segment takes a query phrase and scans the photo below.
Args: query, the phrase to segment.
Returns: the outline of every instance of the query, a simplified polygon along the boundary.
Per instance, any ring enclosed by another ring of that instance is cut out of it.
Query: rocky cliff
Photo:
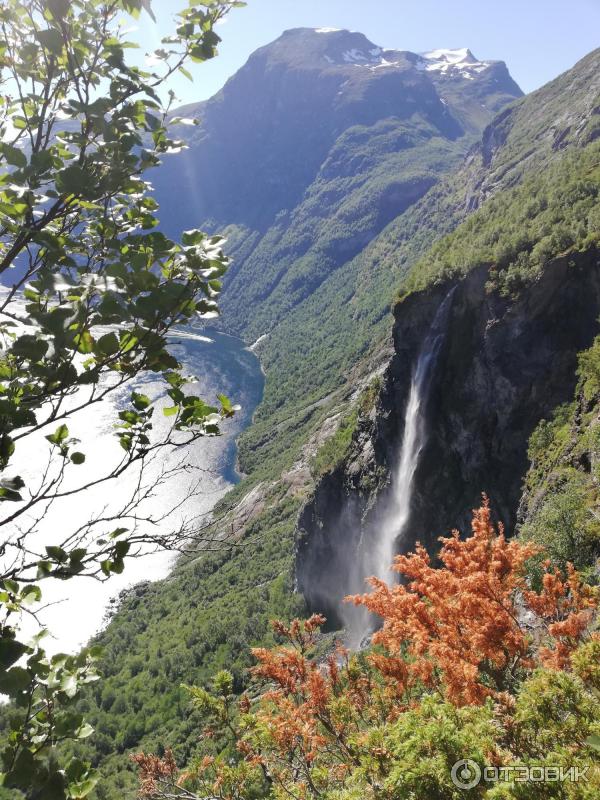
[[[600,257],[596,248],[587,252],[557,259],[547,266],[541,278],[513,301],[488,288],[488,268],[473,270],[455,289],[445,342],[437,363],[425,412],[428,423],[427,437],[416,466],[409,521],[397,550],[410,551],[418,539],[434,553],[437,537],[456,527],[464,530],[482,492],[487,492],[499,519],[513,532],[528,463],[528,440],[540,420],[550,418],[555,408],[572,399],[577,379],[577,353],[591,345],[599,330],[600,286]],[[442,283],[432,289],[413,294],[395,308],[394,352],[378,402],[371,414],[360,421],[348,459],[333,472],[325,476],[301,514],[296,559],[297,584],[312,609],[324,611],[335,624],[339,623],[340,600],[345,594],[361,590],[365,575],[357,575],[356,563],[375,535],[402,439],[407,400],[418,352],[437,309],[451,287]]]

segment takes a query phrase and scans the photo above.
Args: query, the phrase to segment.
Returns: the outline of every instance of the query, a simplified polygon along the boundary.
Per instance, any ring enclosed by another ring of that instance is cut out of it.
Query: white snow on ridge
[[[472,81],[477,74],[487,70],[492,62],[477,60],[468,48],[459,49],[439,49],[419,54],[418,58],[414,64],[418,70],[436,73],[440,76],[449,77],[461,77]],[[383,49],[375,46],[367,51],[356,48],[349,49],[340,53],[331,52],[322,57],[331,65],[339,64],[343,65],[348,64],[372,70],[400,67],[404,62],[400,60],[389,60],[397,55],[397,51]],[[328,32],[335,29],[317,29],[317,32]]]
[[[417,63],[417,69],[424,71],[437,72],[445,76],[458,74],[467,79],[474,79],[473,73],[480,73],[489,67],[491,62],[483,61],[478,61],[468,48],[458,49],[439,49],[420,54],[421,61]]]
[[[318,33],[322,34],[341,31],[340,30],[342,29],[327,27],[322,27],[324,28],[319,28],[315,29],[315,32]]]
[[[376,69],[380,67],[395,66],[400,62],[391,62],[386,60],[384,51],[380,48],[376,48],[370,49],[367,54],[362,50],[354,48],[341,53],[336,60],[329,55],[324,55],[324,59],[330,64],[351,64],[360,67],[366,67],[370,69]]]
[[[354,49],[344,52],[342,58],[347,63],[363,63],[368,62],[373,60],[373,57],[370,58],[361,51],[355,48]]]
[[[468,48],[462,48],[458,49],[440,49],[434,50],[421,54],[424,59],[435,61],[442,61],[453,64],[465,63],[472,63],[477,61]]]
[[[386,60],[383,56],[380,61],[377,65],[373,66],[372,69],[377,69],[383,67],[396,67],[401,63],[398,61],[390,61]]]

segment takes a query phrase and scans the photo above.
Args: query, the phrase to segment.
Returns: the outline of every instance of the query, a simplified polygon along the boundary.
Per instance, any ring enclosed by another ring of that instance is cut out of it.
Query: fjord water
[[[136,492],[144,497],[136,514],[154,519],[152,523],[137,522],[156,538],[184,524],[190,528],[199,527],[207,521],[215,504],[239,478],[236,468],[236,438],[249,423],[263,393],[263,374],[257,357],[240,339],[210,329],[198,330],[187,328],[174,333],[169,350],[182,362],[184,374],[197,378],[188,388],[207,402],[215,402],[217,394],[224,394],[242,407],[233,419],[222,424],[222,436],[200,439],[184,450],[167,453],[147,471],[138,491],[139,471],[132,469],[120,478],[91,488],[49,507],[36,529],[42,546],[59,543],[70,533],[95,516],[114,519],[106,530],[122,526],[131,529],[135,521],[125,516],[119,522],[118,515],[126,510],[127,500]],[[86,578],[74,579],[64,583],[47,581],[43,584],[44,602],[53,604],[42,613],[42,620],[57,638],[46,646],[52,651],[75,651],[101,628],[109,602],[123,590],[141,581],[161,579],[167,575],[173,562],[173,554],[160,549],[137,558],[126,558],[124,573],[102,582]],[[70,435],[82,439],[77,448],[86,453],[86,461],[75,475],[78,485],[93,479],[119,461],[121,452],[114,428],[118,410],[126,407],[130,388],[108,395],[110,399],[76,414],[66,420]],[[164,431],[169,422],[161,410],[169,401],[163,394],[164,390],[151,375],[135,388],[149,395],[157,404],[153,421],[156,432]],[[18,470],[26,480],[39,477],[40,457],[46,453],[40,442],[29,442],[19,454]],[[184,462],[185,468],[169,476],[167,472]],[[94,535],[100,535],[101,525]]]
[[[361,539],[357,561],[361,582],[372,575],[391,583],[395,580],[392,566],[394,557],[401,545],[410,517],[415,475],[419,464],[420,455],[427,440],[427,407],[439,354],[445,339],[454,292],[453,288],[439,306],[428,334],[422,346],[413,372],[404,419],[403,433],[389,492],[385,495],[383,502],[369,531]],[[349,646],[355,649],[373,632],[373,622],[364,608],[356,609],[347,605],[342,608],[342,615],[345,619]]]

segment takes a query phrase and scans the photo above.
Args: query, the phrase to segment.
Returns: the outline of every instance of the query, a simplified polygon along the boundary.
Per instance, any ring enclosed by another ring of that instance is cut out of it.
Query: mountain
[[[344,31],[298,29],[286,31],[279,39],[254,53],[243,68],[208,102],[179,109],[177,113],[199,118],[200,123],[191,135],[188,127],[181,130],[191,149],[157,173],[156,185],[159,196],[170,197],[185,192],[187,202],[171,217],[163,212],[163,224],[178,226],[196,220],[220,226],[233,224],[263,233],[283,210],[290,212],[301,203],[309,186],[318,179],[347,178],[370,172],[393,152],[405,150],[437,137],[453,142],[467,133],[479,133],[496,111],[521,93],[503,63],[476,61],[468,51],[449,51],[439,56],[382,50],[361,34]],[[380,213],[391,219],[396,201],[391,196]]]
[[[257,51],[214,99],[195,107],[186,107],[182,113],[200,118],[198,127],[181,126],[181,135],[188,139],[189,151],[166,162],[154,180],[165,227],[201,227],[226,231],[233,264],[226,279],[221,321],[226,330],[251,342],[263,337],[258,351],[268,375],[264,401],[256,417],[257,424],[240,445],[240,458],[247,472],[289,449],[271,436],[272,426],[285,426],[340,385],[348,371],[389,329],[389,304],[403,268],[395,272],[362,271],[354,259],[392,222],[424,196],[446,172],[459,165],[495,112],[522,94],[502,62],[477,61],[468,50],[436,51],[423,55],[402,51],[384,51],[357,32],[303,29],[286,31],[277,41]],[[370,298],[364,308],[354,308],[356,293],[367,290]],[[170,202],[187,188],[185,204]],[[345,298],[329,297],[343,287]]]
[[[246,477],[219,508],[239,538],[229,552],[198,554],[180,560],[167,581],[139,586],[121,598],[120,606],[100,640],[105,648],[104,681],[89,693],[84,709],[97,728],[93,750],[86,751],[108,776],[99,800],[133,797],[134,778],[127,765],[126,750],[170,746],[183,764],[198,750],[199,719],[190,713],[180,683],[204,683],[218,668],[231,668],[238,689],[246,682],[250,645],[273,642],[269,619],[321,608],[339,625],[339,599],[352,584],[349,568],[377,528],[369,524],[388,503],[404,432],[412,375],[445,297],[452,301],[426,399],[427,431],[411,497],[409,547],[420,534],[433,550],[435,536],[462,522],[480,491],[487,489],[507,523],[540,529],[558,463],[531,463],[531,437],[551,444],[552,452],[580,474],[585,496],[598,457],[586,434],[596,411],[593,379],[587,378],[587,401],[576,401],[579,352],[593,345],[600,301],[597,258],[600,106],[600,50],[552,83],[524,99],[501,63],[480,62],[467,50],[417,54],[380,50],[358,33],[302,30],[289,32],[254,56],[214,99],[182,113],[201,115],[184,157],[172,156],[155,180],[168,225],[227,227],[235,262],[225,288],[223,327],[257,343],[266,378],[265,397],[238,450]]]
[[[157,173],[156,190],[163,202],[162,223],[168,227],[206,227],[227,231],[234,262],[227,278],[223,304],[223,324],[231,331],[251,340],[269,332],[288,312],[316,292],[324,281],[364,248],[386,225],[427,192],[442,173],[458,162],[495,112],[521,93],[502,63],[476,61],[469,51],[446,51],[422,56],[407,52],[383,50],[358,33],[303,29],[286,31],[277,41],[257,51],[216,97],[206,103],[182,111],[201,121],[190,135],[188,126],[180,132],[189,140],[189,150]],[[188,201],[170,213],[168,198],[180,196],[183,188]],[[254,311],[250,320],[243,311],[250,303]]]

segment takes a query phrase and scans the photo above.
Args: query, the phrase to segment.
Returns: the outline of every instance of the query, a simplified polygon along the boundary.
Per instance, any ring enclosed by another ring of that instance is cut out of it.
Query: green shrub
[[[358,420],[358,409],[354,408],[348,415],[343,417],[336,431],[318,450],[311,463],[311,473],[317,478],[332,471],[342,463],[349,451]]]

